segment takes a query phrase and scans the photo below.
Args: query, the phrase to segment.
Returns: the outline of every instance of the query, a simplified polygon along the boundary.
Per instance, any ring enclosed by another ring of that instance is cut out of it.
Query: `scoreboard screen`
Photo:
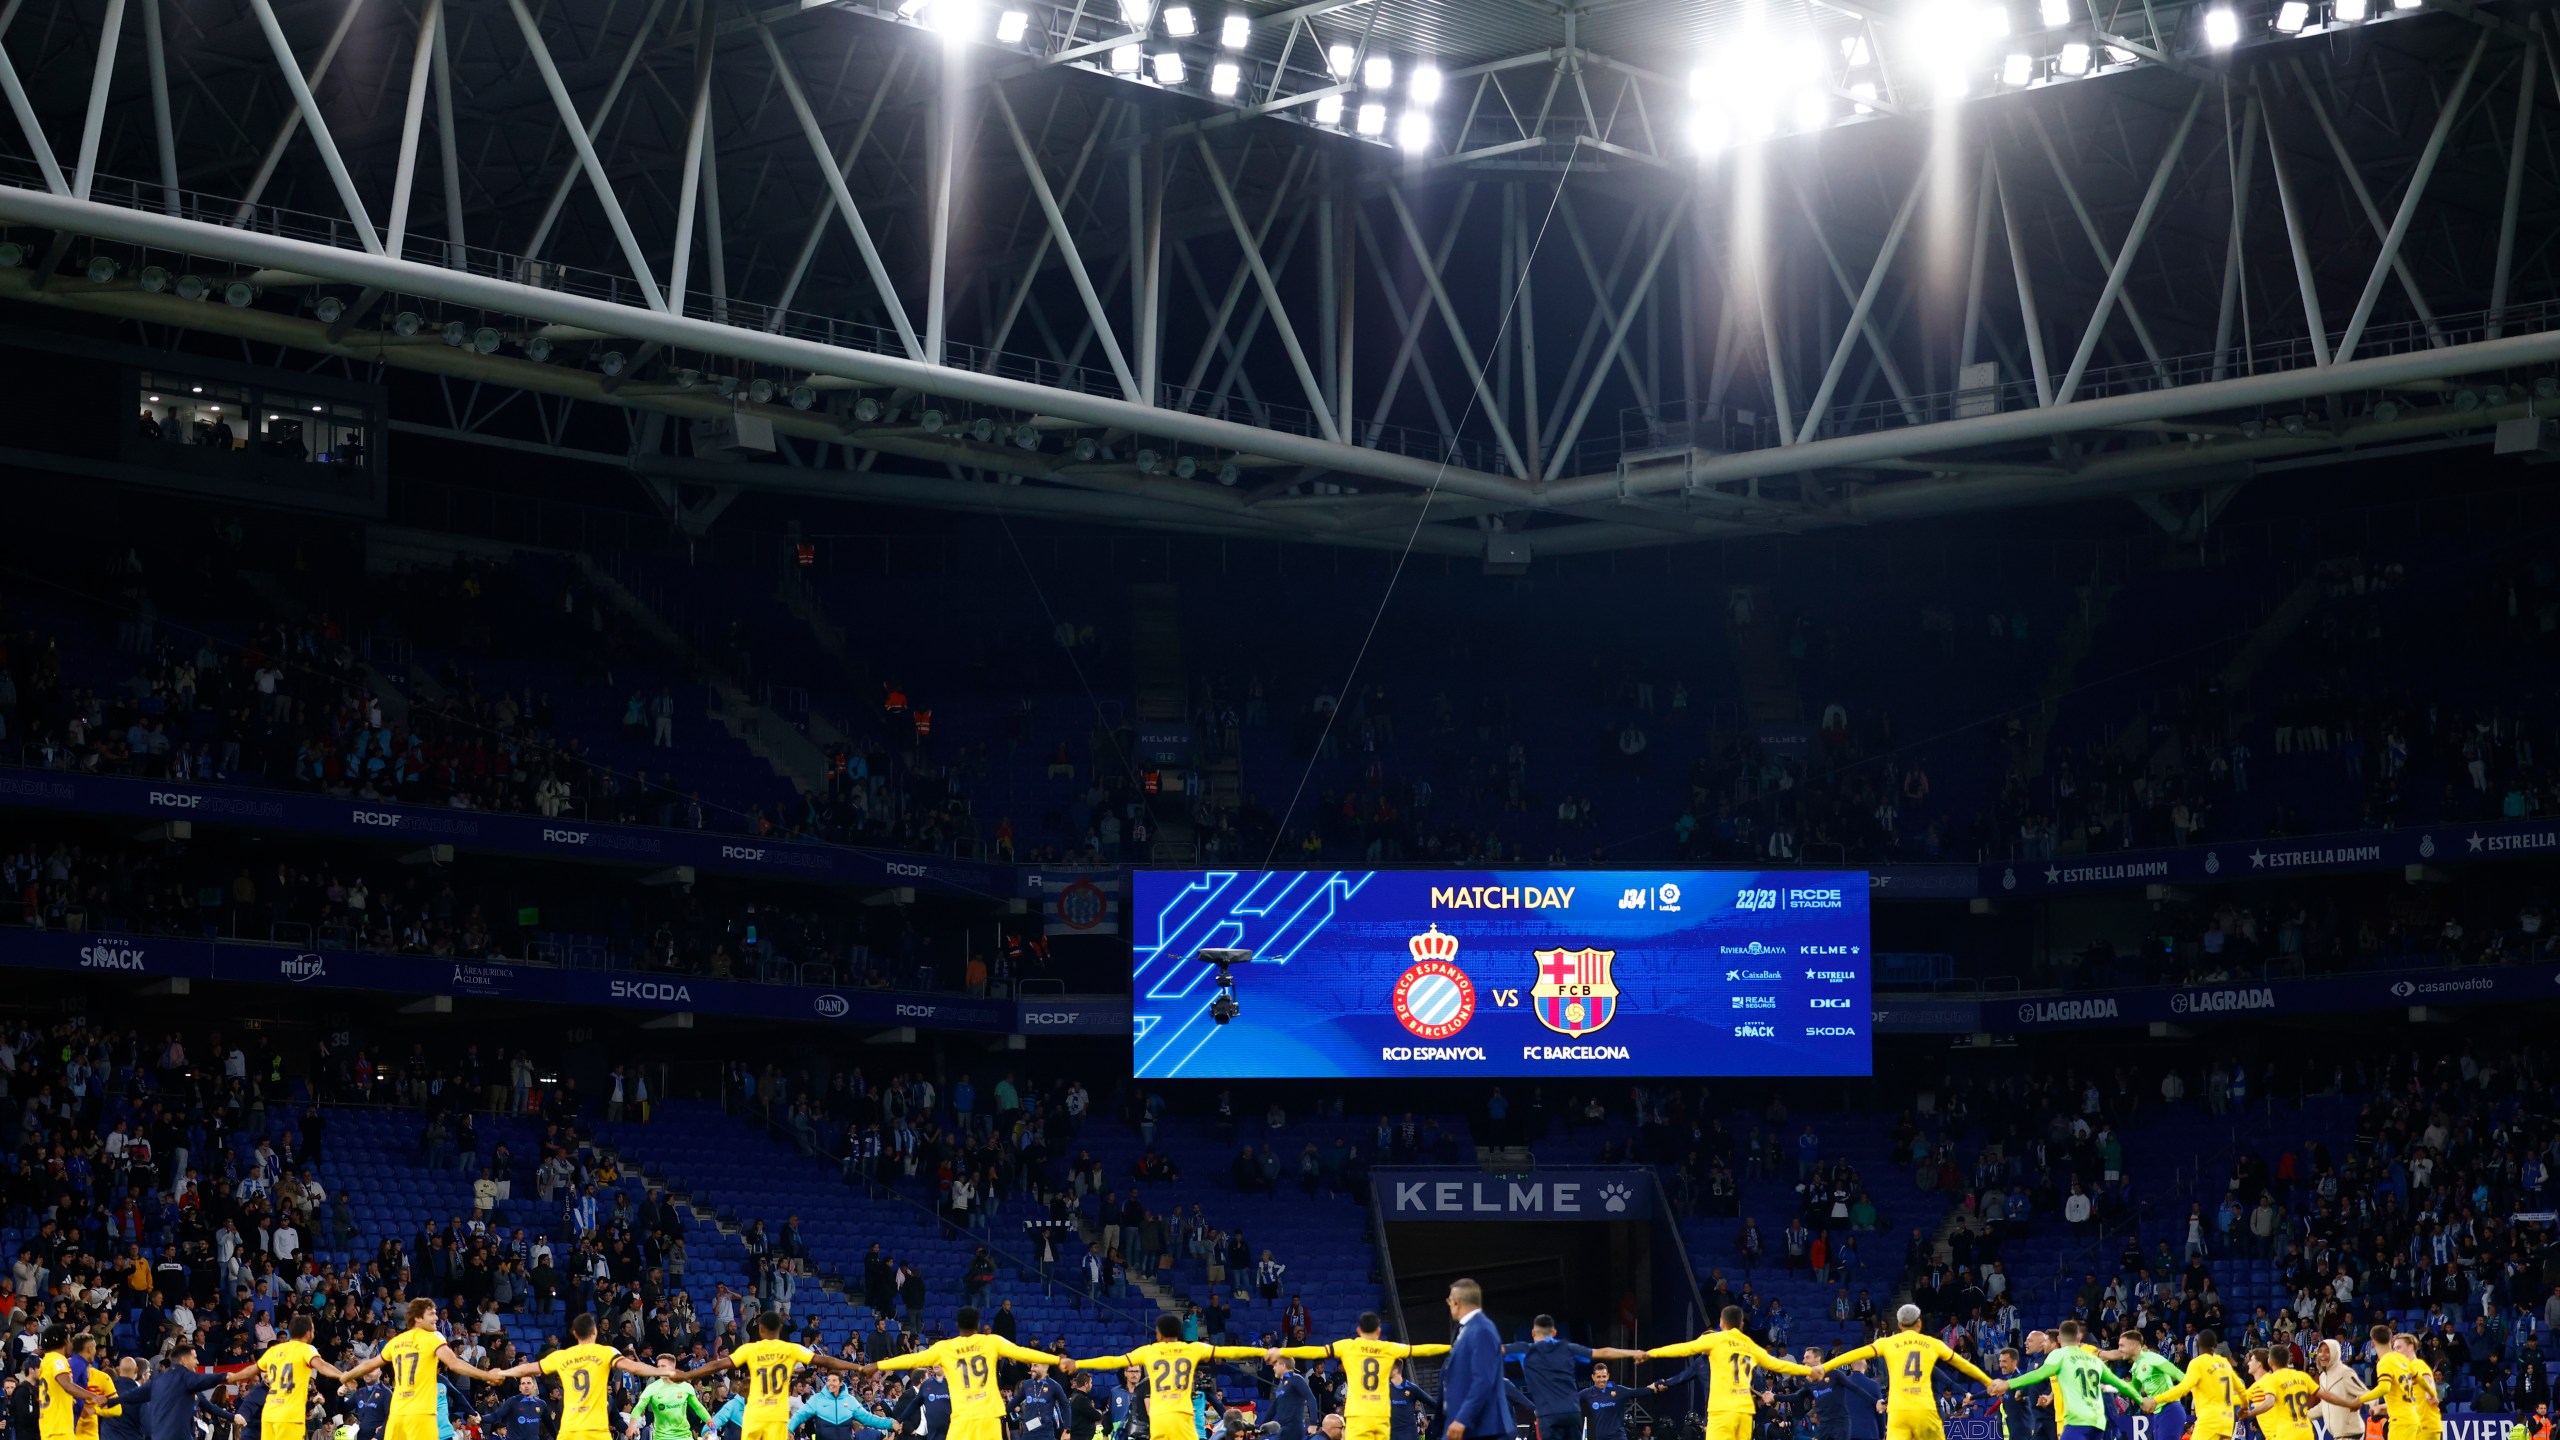
[[[1134,1070],[1139,1079],[1447,1075],[1499,1076],[1864,1076],[1871,1068],[1869,893],[1865,872],[1641,871],[1137,871],[1133,878]],[[1252,956],[1224,966],[1202,960],[1203,953]]]

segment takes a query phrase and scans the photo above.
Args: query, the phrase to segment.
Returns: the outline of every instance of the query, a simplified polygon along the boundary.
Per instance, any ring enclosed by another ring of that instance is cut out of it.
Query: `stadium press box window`
[[[1141,1078],[1379,1077],[1421,1074],[1556,1078],[1582,1074],[1642,1076],[1864,1076],[1871,1072],[1869,893],[1865,872],[1639,871],[1140,871],[1133,877],[1135,1074]]]

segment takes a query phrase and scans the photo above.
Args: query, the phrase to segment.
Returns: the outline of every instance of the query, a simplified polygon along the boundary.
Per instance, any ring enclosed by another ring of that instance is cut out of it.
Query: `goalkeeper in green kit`
[[[2111,1388],[2133,1403],[2139,1402],[2143,1393],[2115,1374],[2097,1354],[2083,1347],[2083,1328],[2077,1320],[2064,1320],[2057,1328],[2058,1347],[2040,1367],[2008,1379],[2008,1387],[2013,1391],[2038,1382],[2051,1380],[2060,1417],[2059,1440],[2106,1440],[2111,1426],[2102,1391]]]
[[[2102,1358],[2128,1362],[2131,1383],[2139,1390],[2144,1401],[2184,1384],[2185,1373],[2164,1355],[2148,1347],[2140,1330],[2126,1329],[2121,1336],[2118,1348],[2112,1352],[2100,1352]],[[2188,1429],[2190,1417],[2183,1403],[2173,1400],[2156,1408],[2149,1431],[2152,1440],[2178,1440]]]
[[[673,1379],[655,1379],[645,1388],[630,1409],[632,1435],[650,1440],[692,1440],[711,1425],[711,1416],[692,1385]],[[673,1357],[661,1357],[661,1364],[672,1367]]]

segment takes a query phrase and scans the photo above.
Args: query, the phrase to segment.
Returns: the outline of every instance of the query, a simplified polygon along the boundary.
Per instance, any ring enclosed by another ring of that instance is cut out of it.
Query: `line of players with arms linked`
[[[1271,1348],[1185,1341],[1179,1317],[1159,1317],[1156,1340],[1123,1353],[1080,1360],[1030,1349],[982,1327],[972,1307],[956,1313],[956,1335],[875,1363],[835,1357],[783,1338],[783,1315],[758,1316],[758,1337],[691,1371],[636,1359],[598,1341],[592,1314],[571,1321],[572,1344],[507,1369],[483,1369],[445,1342],[433,1301],[410,1301],[406,1328],[371,1357],[341,1369],[312,1347],[310,1318],[297,1315],[254,1367],[229,1375],[196,1371],[183,1351],[148,1382],[118,1384],[93,1355],[94,1335],[48,1330],[35,1382],[39,1440],[97,1440],[101,1420],[139,1407],[150,1415],[149,1440],[190,1437],[197,1397],[225,1385],[261,1388],[257,1440],[305,1440],[315,1378],[353,1386],[380,1373],[389,1384],[380,1440],[442,1440],[453,1433],[444,1411],[444,1372],[499,1386],[513,1380],[541,1415],[535,1387],[546,1376],[559,1388],[556,1440],[616,1440],[616,1373],[649,1381],[624,1414],[631,1435],[686,1440],[733,1421],[740,1440],[788,1440],[806,1408],[794,1402],[800,1372],[919,1371],[932,1400],[895,1418],[877,1415],[830,1386],[833,1416],[865,1429],[951,1440],[1061,1440],[1038,1432],[1051,1424],[1072,1440],[1099,1426],[1071,1423],[1062,1391],[1047,1419],[1009,1405],[999,1369],[1006,1361],[1032,1366],[1035,1383],[1084,1370],[1121,1371],[1131,1415],[1113,1431],[1124,1440],[1201,1440],[1203,1418],[1196,1396],[1213,1361],[1264,1360],[1289,1393],[1294,1362],[1330,1361],[1340,1368],[1340,1411],[1320,1416],[1300,1405],[1301,1431],[1282,1440],[1423,1440],[1417,1418],[1427,1405],[1441,1413],[1433,1440],[1491,1440],[1510,1434],[1515,1410],[1535,1414],[1539,1440],[1622,1440],[1628,1407],[1646,1395],[1697,1379],[1706,1392],[1704,1440],[1752,1440],[1763,1402],[1762,1372],[1808,1378],[1824,1440],[1876,1432],[1837,1420],[1882,1412],[1882,1440],[1946,1440],[1939,1394],[1978,1385],[1999,1407],[2012,1439],[2108,1440],[2110,1390],[2152,1416],[2160,1440],[2234,1440],[2242,1419],[2253,1421],[2262,1440],[2315,1440],[2314,1406],[2373,1407],[2388,1419],[2387,1440],[2444,1440],[2437,1379],[2411,1336],[2375,1326],[2376,1384],[2368,1394],[2337,1395],[2269,1349],[2250,1349],[2237,1367],[2208,1329],[2183,1369],[2129,1331],[2103,1351],[2074,1319],[1998,1355],[1995,1376],[1922,1329],[1918,1307],[1902,1306],[1894,1333],[1834,1356],[1808,1349],[1802,1362],[1771,1354],[1745,1332],[1740,1307],[1726,1307],[1715,1331],[1653,1350],[1586,1348],[1559,1340],[1551,1317],[1539,1316],[1530,1343],[1499,1347],[1473,1281],[1453,1285],[1449,1308],[1459,1330],[1436,1406],[1402,1375],[1405,1360],[1451,1355],[1454,1346],[1386,1341],[1378,1315],[1363,1314],[1358,1335],[1329,1344]],[[1688,1369],[1641,1390],[1612,1382],[1608,1361],[1689,1359]],[[732,1397],[715,1418],[694,1385],[732,1371]],[[2025,1391],[2049,1385],[2053,1424],[2035,1423]],[[1525,1391],[1502,1378],[1504,1360],[1518,1363]]]

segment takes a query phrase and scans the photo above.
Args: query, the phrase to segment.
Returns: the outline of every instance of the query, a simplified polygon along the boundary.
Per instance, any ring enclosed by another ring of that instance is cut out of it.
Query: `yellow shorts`
[[[2228,1421],[2220,1422],[2219,1428],[2209,1428],[2209,1423],[2199,1419],[2192,1433],[2195,1440],[2234,1440],[2235,1427]]]
[[[1730,1411],[1708,1414],[1705,1427],[1705,1440],[1750,1440],[1756,1415],[1756,1411]]]
[[[1003,1420],[999,1415],[966,1419],[953,1419],[944,1440],[1005,1440]]]
[[[383,1440],[438,1440],[436,1418],[433,1412],[422,1414],[391,1414],[386,1421]]]
[[[1391,1432],[1391,1417],[1386,1415],[1374,1416],[1345,1416],[1345,1440],[1388,1440]]]
[[[259,1421],[259,1434],[262,1440],[304,1440],[308,1419],[307,1411],[298,1411],[274,1416],[262,1411]]]
[[[1945,1440],[1943,1425],[1936,1411],[1895,1410],[1888,1408],[1883,1440]]]
[[[750,1417],[744,1420],[741,1429],[742,1440],[788,1440],[790,1429],[788,1411],[764,1417]]]

